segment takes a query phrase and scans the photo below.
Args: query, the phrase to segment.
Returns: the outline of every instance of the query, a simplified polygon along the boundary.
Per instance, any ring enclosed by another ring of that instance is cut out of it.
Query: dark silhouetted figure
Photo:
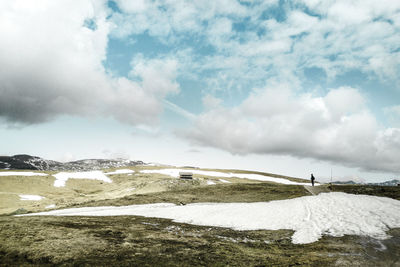
[[[314,178],[313,174],[311,174],[311,180],[312,186],[314,186],[315,176]]]

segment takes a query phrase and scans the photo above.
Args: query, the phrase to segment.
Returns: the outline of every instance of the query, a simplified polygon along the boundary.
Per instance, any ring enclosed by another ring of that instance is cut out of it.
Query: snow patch
[[[231,182],[223,179],[219,179],[220,182],[225,183],[231,183]]]
[[[205,176],[222,177],[229,178],[233,177],[247,179],[272,182],[291,185],[309,185],[310,183],[293,182],[287,179],[281,178],[277,178],[264,175],[256,174],[234,173],[228,173],[212,171],[190,170],[193,174],[203,175]],[[167,175],[177,178],[179,177],[179,172],[189,171],[184,169],[159,169],[157,170],[142,170],[141,173],[155,173]],[[319,185],[317,182],[315,185]]]
[[[179,206],[174,204],[166,203],[110,207],[92,207],[67,209],[17,216],[49,215],[58,216],[108,216],[131,215],[171,219],[176,222],[207,226],[226,227],[238,230],[269,230],[290,229],[295,231],[292,237],[292,242],[298,244],[315,242],[323,235],[337,236],[352,235],[370,236],[379,239],[388,238],[386,231],[390,228],[400,227],[400,201],[388,198],[363,195],[357,195],[336,192],[332,193],[324,193],[314,196],[308,196],[292,199],[267,202],[247,203],[198,203]]]
[[[207,183],[207,185],[215,185],[216,183],[214,181],[208,180]]]
[[[39,201],[43,199],[45,197],[43,197],[39,195],[25,195],[21,194],[20,196],[19,194],[20,200],[27,201]]]
[[[86,172],[61,172],[54,175],[53,175],[56,179],[54,183],[55,188],[56,187],[64,187],[67,180],[70,179],[83,179],[98,180],[103,181],[108,183],[112,183],[112,180],[108,177],[101,171],[88,171]]]
[[[56,208],[56,205],[55,204],[51,204],[45,207],[47,209],[51,209]]]
[[[130,188],[125,189],[125,191],[130,192],[136,190],[136,188],[134,187]]]
[[[19,172],[7,171],[5,172],[0,172],[0,176],[48,176],[48,174],[35,172]]]
[[[0,163],[5,165],[7,168],[10,167],[10,163],[6,162],[0,161]]]
[[[121,174],[131,174],[136,172],[134,170],[126,169],[119,169],[121,170],[117,170],[113,172],[108,172],[104,174],[108,175]]]

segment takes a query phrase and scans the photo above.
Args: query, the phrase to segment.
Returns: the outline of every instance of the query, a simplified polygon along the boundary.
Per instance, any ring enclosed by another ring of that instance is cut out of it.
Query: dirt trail
[[[304,188],[313,195],[318,195],[319,193],[326,192],[331,192],[328,187],[324,185],[316,186],[312,187],[314,186],[306,186],[305,184]]]

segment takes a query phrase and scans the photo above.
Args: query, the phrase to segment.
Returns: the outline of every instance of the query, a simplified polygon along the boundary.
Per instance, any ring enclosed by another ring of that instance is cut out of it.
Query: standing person
[[[311,180],[312,186],[314,186],[314,182],[315,178],[312,173],[311,175]]]

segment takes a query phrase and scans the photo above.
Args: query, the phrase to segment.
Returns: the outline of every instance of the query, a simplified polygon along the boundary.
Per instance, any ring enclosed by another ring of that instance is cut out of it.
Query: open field
[[[354,194],[358,194],[371,195],[385,197],[387,197],[395,199],[400,200],[400,187],[398,186],[384,186],[362,185],[332,185],[332,191],[342,192]]]
[[[55,179],[52,175],[56,172],[39,172],[50,174],[47,176],[4,176],[0,177],[0,214],[8,214],[21,209],[34,212],[45,210],[46,206],[54,205],[58,208],[63,208],[88,202],[95,202],[105,200],[119,199],[127,196],[134,197],[137,195],[145,195],[153,193],[170,192],[195,188],[200,187],[211,188],[206,183],[210,181],[216,184],[226,184],[216,177],[195,174],[193,180],[182,180],[162,174],[152,173],[153,174],[140,173],[141,170],[147,169],[158,169],[166,167],[147,167],[137,166],[129,169],[136,173],[128,174],[119,174],[109,175],[113,182],[107,183],[98,180],[72,179],[67,180],[65,187],[55,187],[54,184]],[[224,194],[220,192],[208,193],[208,189],[199,189],[203,191],[197,194],[200,199],[196,202],[207,201],[205,195],[214,194],[218,196],[213,199],[208,198],[208,201],[216,201],[223,202]],[[234,184],[260,184],[260,181],[238,178],[224,178],[224,180]],[[20,201],[19,194],[24,194],[39,195],[45,198],[39,202]],[[169,193],[172,203],[179,203],[180,201],[191,202],[181,195],[185,192]],[[290,193],[280,196],[279,195],[285,193],[285,184],[281,190],[275,187],[279,191],[274,195],[279,199],[283,199],[290,196]],[[151,203],[161,199],[156,195],[152,195],[148,202],[143,201],[141,196],[136,203]],[[272,200],[271,196],[263,196],[258,201]],[[108,169],[103,172],[112,172],[116,169]],[[259,196],[247,201],[255,201]],[[295,194],[293,197],[307,194]],[[226,202],[228,202],[229,196],[227,196]],[[243,173],[253,173],[251,172],[240,172]],[[305,182],[303,179],[298,181]],[[245,188],[239,190],[246,190]]]
[[[292,232],[287,230],[271,231],[236,231],[225,228],[195,226],[188,224],[181,224],[162,219],[131,216],[111,217],[0,217],[0,237],[2,241],[0,247],[0,263],[5,266],[54,265],[129,266],[262,266],[279,266],[302,265],[325,266],[333,265],[398,266],[400,257],[400,229],[391,230],[392,239],[380,241],[368,237],[346,236],[338,238],[324,237],[317,242],[303,245],[293,245],[290,239]]]
[[[293,230],[278,230],[236,231],[228,228],[201,226],[173,222],[167,219],[141,217],[137,216],[91,217],[76,216],[70,217],[13,217],[5,214],[44,211],[46,205],[55,204],[57,208],[99,206],[116,206],[168,202],[182,205],[191,203],[210,202],[262,202],[287,199],[310,195],[304,187],[299,185],[288,185],[235,178],[226,178],[230,183],[221,182],[217,177],[211,177],[195,175],[193,180],[182,180],[163,175],[138,173],[142,168],[136,167],[134,175],[118,174],[109,176],[114,182],[108,183],[95,180],[68,180],[65,187],[53,187],[54,179],[50,176],[19,177],[11,176],[0,177],[2,195],[0,223],[0,266],[30,266],[45,265],[130,266],[290,266],[296,265],[307,266],[400,266],[400,228],[393,229],[388,232],[392,237],[384,240],[363,236],[346,235],[342,237],[323,236],[319,241],[308,244],[293,244],[291,238]],[[343,191],[348,193],[377,195],[400,199],[400,188],[394,187],[389,188],[353,186],[333,186],[333,191]],[[23,193],[46,197],[39,201],[24,201],[19,199],[18,195]],[[216,185],[207,185],[207,181],[214,181]],[[322,185],[321,189],[328,190],[326,185]]]

